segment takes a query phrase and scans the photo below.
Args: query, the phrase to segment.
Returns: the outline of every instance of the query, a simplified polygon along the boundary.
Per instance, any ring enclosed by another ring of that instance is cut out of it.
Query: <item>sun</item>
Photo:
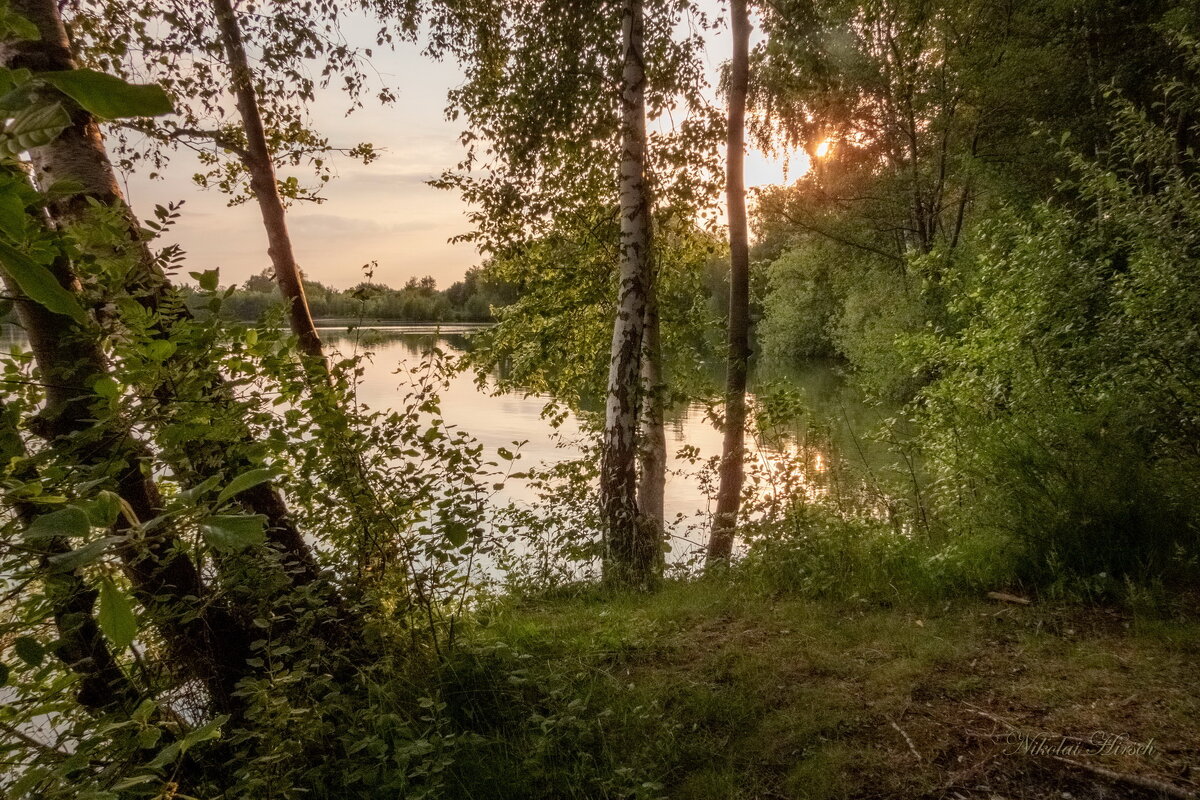
[[[811,168],[812,157],[801,147],[785,147],[769,154],[758,148],[752,148],[747,151],[745,164],[746,182],[747,188],[760,188],[772,185],[787,185],[796,181],[808,173]]]
[[[824,158],[829,155],[830,151],[832,150],[833,142],[829,139],[825,139],[818,143],[814,151],[815,158]]]

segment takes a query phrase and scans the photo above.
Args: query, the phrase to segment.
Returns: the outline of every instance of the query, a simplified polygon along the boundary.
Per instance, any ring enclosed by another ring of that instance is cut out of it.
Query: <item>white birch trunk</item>
[[[650,222],[645,172],[646,140],[645,77],[643,56],[644,22],[642,0],[624,0],[622,14],[623,69],[620,101],[622,149],[619,170],[620,233],[618,294],[613,333],[606,402],[600,483],[602,511],[605,525],[603,562],[605,583],[648,589],[654,581],[659,547],[640,522],[636,500],[640,382],[650,242]]]

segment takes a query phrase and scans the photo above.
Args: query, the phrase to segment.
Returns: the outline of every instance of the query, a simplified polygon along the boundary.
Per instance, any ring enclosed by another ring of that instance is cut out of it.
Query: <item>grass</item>
[[[670,583],[653,596],[606,596],[594,591],[574,597],[523,601],[496,609],[468,635],[468,644],[443,678],[448,708],[477,732],[454,777],[464,797],[663,797],[702,800],[745,798],[939,798],[1155,797],[1160,795],[1088,769],[1097,766],[1122,775],[1148,777],[1193,791],[1200,780],[1200,698],[1191,688],[1200,654],[1200,624],[1184,619],[1142,619],[1114,609],[1047,604],[1008,605],[973,596],[883,604],[773,594],[743,579]],[[1081,745],[1100,733],[1154,746],[1140,754],[1098,754]],[[1056,746],[1067,736],[1069,764],[1046,755],[1016,752],[1021,735],[1044,735]]]

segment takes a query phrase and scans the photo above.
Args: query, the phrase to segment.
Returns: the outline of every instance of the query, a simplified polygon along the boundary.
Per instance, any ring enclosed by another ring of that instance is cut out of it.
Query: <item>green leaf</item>
[[[155,727],[148,727],[138,731],[138,744],[141,749],[149,749],[155,746],[161,738],[162,729]]]
[[[42,662],[45,655],[45,649],[35,638],[25,636],[17,638],[13,644],[13,648],[17,656],[28,665],[32,667],[38,667]]]
[[[174,109],[168,95],[160,86],[151,84],[130,84],[117,77],[88,69],[36,73],[35,77],[55,87],[93,115],[105,119],[155,116],[172,113]]]
[[[115,379],[110,376],[100,376],[93,384],[93,391],[100,396],[109,399],[114,399],[118,396],[120,389],[120,385]]]
[[[213,475],[203,481],[195,486],[180,492],[178,497],[189,504],[194,504],[196,500],[215,488],[220,484],[221,479],[221,475]]]
[[[71,120],[69,115],[59,102],[46,105],[29,105],[15,112],[11,120],[6,124],[0,137],[0,149],[12,156],[30,149],[44,146],[55,140],[62,131],[71,125]]]
[[[268,468],[250,469],[236,477],[218,494],[217,503],[219,505],[242,492],[268,481],[274,477],[274,471]]]
[[[78,506],[70,505],[56,511],[38,516],[29,526],[26,530],[26,537],[30,539],[53,537],[81,537],[89,535],[92,525],[88,513]]]
[[[0,197],[0,231],[14,241],[19,241],[23,239],[28,218],[25,202],[18,192],[5,191]]]
[[[10,670],[8,666],[0,662],[0,687],[7,685],[10,674]]]
[[[66,572],[99,560],[108,550],[111,546],[125,539],[121,536],[109,536],[88,543],[72,551],[51,556],[48,560],[50,566],[57,571]]]
[[[128,789],[153,781],[157,781],[161,780],[158,775],[150,774],[142,774],[129,777],[119,781],[112,786],[113,791],[122,791]],[[139,739],[142,737],[139,733]]]
[[[202,272],[193,271],[188,274],[197,281],[201,289],[205,291],[216,291],[218,287],[219,275],[218,270],[209,270]]]
[[[12,278],[27,297],[55,313],[70,317],[78,322],[83,322],[86,318],[86,314],[76,298],[70,291],[62,286],[47,267],[34,261],[14,248],[0,241],[0,265]]]
[[[0,38],[33,41],[40,38],[40,32],[35,24],[23,16],[11,11],[6,2],[0,12],[0,33],[4,34]]]
[[[180,751],[180,742],[176,741],[169,744],[160,751],[147,765],[150,769],[158,769],[174,761],[177,757]]]
[[[221,734],[221,728],[229,719],[229,715],[218,715],[206,724],[187,733],[180,743],[182,752],[203,741],[220,738]]]
[[[218,515],[209,517],[202,525],[206,540],[213,549],[222,552],[238,552],[254,545],[261,544],[264,540],[265,515],[248,516]]]
[[[123,650],[131,644],[137,632],[137,625],[131,604],[127,596],[110,580],[106,578],[101,582],[99,603],[98,620],[101,629],[118,650]]]
[[[121,502],[119,496],[109,490],[102,490],[97,496],[79,505],[87,514],[93,526],[105,528],[109,527],[117,521],[121,510]]]
[[[453,521],[446,524],[445,535],[447,540],[454,548],[459,548],[466,544],[470,534],[470,528],[463,523],[457,521]]]
[[[152,360],[162,362],[174,355],[177,349],[177,345],[173,341],[159,339],[149,342],[146,347],[147,356]]]

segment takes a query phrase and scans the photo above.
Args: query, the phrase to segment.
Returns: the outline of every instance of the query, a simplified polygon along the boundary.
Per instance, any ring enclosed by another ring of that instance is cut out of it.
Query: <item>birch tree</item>
[[[468,157],[438,183],[461,192],[473,208],[474,231],[462,237],[504,263],[519,263],[527,252],[541,253],[537,242],[554,240],[568,229],[588,238],[612,231],[609,250],[612,321],[606,379],[599,503],[605,525],[601,553],[606,582],[648,588],[662,563],[661,500],[666,451],[661,429],[662,377],[657,365],[658,316],[653,298],[651,223],[656,209],[697,203],[703,170],[680,168],[705,159],[710,121],[701,94],[703,79],[697,56],[700,38],[676,35],[679,20],[696,15],[689,2],[644,4],[630,0],[596,0],[584,5],[556,0],[513,9],[503,4],[444,4],[435,14],[434,51],[457,54],[466,69],[467,81],[451,94],[451,114],[466,117]],[[674,132],[649,135],[647,123],[671,108],[684,119]],[[615,223],[587,226],[586,220],[606,218]],[[569,281],[571,264],[562,264],[563,279]]]
[[[638,424],[642,399],[641,379],[646,313],[646,296],[650,280],[650,211],[646,180],[645,25],[642,0],[626,0],[621,10],[622,66],[620,89],[620,154],[618,181],[620,227],[617,300],[610,357],[600,469],[600,500],[605,520],[604,575],[605,583],[646,587],[654,580],[654,567],[660,544],[646,535],[653,530],[639,519],[637,496]]]

